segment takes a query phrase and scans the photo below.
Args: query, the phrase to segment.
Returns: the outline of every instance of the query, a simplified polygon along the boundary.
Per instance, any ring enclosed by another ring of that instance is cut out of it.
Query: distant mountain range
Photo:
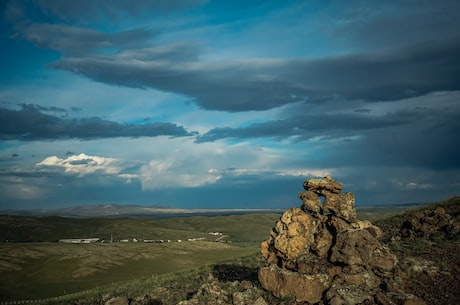
[[[16,210],[12,209],[0,210],[0,214],[6,215],[29,216],[50,216],[73,217],[80,217],[84,218],[95,217],[147,217],[162,218],[178,216],[213,215],[225,215],[242,214],[262,212],[273,212],[277,213],[283,211],[280,209],[183,209],[171,207],[155,206],[125,205],[107,204],[95,205],[79,206],[51,209]]]

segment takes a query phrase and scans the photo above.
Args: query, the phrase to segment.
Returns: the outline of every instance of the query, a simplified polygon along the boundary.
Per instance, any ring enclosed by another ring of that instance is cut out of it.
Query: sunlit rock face
[[[398,259],[381,241],[383,235],[380,229],[368,221],[359,221],[356,216],[354,194],[350,192],[342,193],[343,185],[328,176],[321,179],[311,179],[304,182],[305,191],[298,194],[302,202],[301,208],[293,208],[285,211],[272,229],[269,238],[261,244],[261,252],[266,261],[266,267],[260,269],[258,275],[262,287],[279,297],[295,297],[297,301],[312,304],[391,304],[396,296],[400,300],[404,295],[420,304],[425,304],[422,300],[398,290],[398,272],[394,271]]]

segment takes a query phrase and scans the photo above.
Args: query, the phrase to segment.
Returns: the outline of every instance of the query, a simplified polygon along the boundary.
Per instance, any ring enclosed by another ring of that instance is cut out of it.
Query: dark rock
[[[428,210],[420,211],[411,215],[406,221],[404,221],[401,227],[400,232],[401,237],[405,238],[412,237],[416,237],[429,238],[430,234],[434,232],[440,232],[446,235],[454,235],[458,233],[458,228],[453,221],[451,216],[441,207],[439,207],[433,210]]]

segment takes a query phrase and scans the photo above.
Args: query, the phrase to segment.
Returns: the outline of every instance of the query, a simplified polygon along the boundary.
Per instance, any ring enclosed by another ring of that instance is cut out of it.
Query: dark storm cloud
[[[208,63],[191,60],[177,63],[174,59],[177,47],[171,45],[167,50],[172,56],[159,59],[156,51],[145,49],[139,51],[131,50],[117,54],[88,57],[64,57],[51,66],[86,76],[100,82],[133,87],[150,88],[181,94],[194,98],[197,104],[206,109],[230,111],[264,110],[294,102],[306,100],[311,103],[321,102],[329,100],[344,100],[357,99],[367,101],[390,101],[404,98],[424,95],[430,92],[456,90],[460,89],[460,38],[452,41],[445,41],[434,44],[419,44],[408,47],[370,53],[313,59],[300,59],[272,60],[259,59]],[[184,59],[183,50],[177,53]]]
[[[347,1],[344,5],[338,18],[341,22],[339,27],[334,30],[333,39],[342,40],[350,40],[354,46],[378,48],[386,48],[390,46],[412,44],[416,42],[426,42],[435,39],[443,38],[445,39],[457,37],[460,26],[460,20],[457,15],[460,10],[460,2],[456,0],[430,1],[431,0],[418,0],[416,1],[383,1],[371,3],[358,3],[355,1]]]
[[[364,51],[340,56],[318,58],[268,59],[259,58],[223,61],[200,61],[200,49],[197,44],[181,41],[161,45],[155,40],[160,34],[144,29],[136,29],[115,33],[107,33],[86,28],[55,23],[38,23],[39,18],[21,29],[21,36],[42,48],[51,49],[63,53],[63,57],[49,66],[79,74],[100,82],[138,88],[152,88],[189,97],[204,109],[235,112],[253,110],[264,110],[299,101],[307,101],[311,103],[335,100],[391,101],[413,96],[420,96],[431,92],[455,90],[460,89],[460,37],[455,29],[460,22],[455,16],[458,5],[453,1],[446,1],[436,5],[429,1],[420,6],[410,3],[362,5],[359,1],[343,6],[333,23],[332,38],[346,41],[354,46],[375,46]],[[72,19],[83,14],[95,18],[100,14],[114,16],[123,11],[128,14],[152,11],[172,10],[203,2],[199,1],[133,1],[122,0],[106,2],[96,1],[72,1],[43,0],[34,2],[51,15]]]
[[[460,148],[460,142],[455,140],[460,132],[460,108],[454,104],[459,96],[458,92],[421,97],[417,100],[425,99],[427,103],[431,103],[431,107],[418,107],[410,104],[415,100],[397,101],[405,104],[404,110],[396,110],[388,112],[384,110],[376,114],[376,110],[342,113],[320,113],[316,111],[314,115],[307,112],[283,119],[254,124],[246,127],[237,128],[225,127],[215,128],[198,137],[196,142],[208,142],[226,138],[241,139],[270,138],[283,140],[289,139],[294,143],[316,155],[314,165],[318,167],[354,168],[359,167],[363,168],[382,167],[415,168],[440,171],[460,168],[460,160],[457,155]],[[395,105],[382,104],[390,109]],[[301,108],[296,108],[298,112],[302,113]]]
[[[394,179],[398,176],[421,180],[428,179],[426,175],[411,176],[408,172],[424,171],[431,172],[433,176],[445,174],[447,184],[455,183],[456,179],[450,180],[446,176],[450,173],[454,176],[459,175],[454,172],[460,168],[460,160],[457,155],[460,148],[460,142],[454,140],[460,132],[460,125],[453,115],[445,115],[445,124],[440,125],[430,124],[423,120],[405,125],[403,129],[399,126],[368,130],[361,137],[347,141],[336,141],[325,146],[317,145],[325,149],[320,151],[327,157],[315,159],[315,165],[320,167],[325,166],[344,168],[352,168],[358,172],[367,171],[372,168],[376,168],[376,174],[386,168],[389,172],[381,173],[382,177],[391,177],[389,171],[399,169],[393,175]]]
[[[301,141],[310,139],[314,137],[328,137],[335,138],[351,136],[364,132],[368,130],[402,125],[410,122],[417,118],[414,113],[404,112],[398,113],[387,113],[381,116],[371,115],[364,115],[356,113],[340,113],[306,114],[297,115],[284,119],[254,124],[247,127],[239,128],[221,127],[212,129],[203,135],[197,138],[197,142],[208,142],[226,138],[238,138],[242,139],[247,138],[270,137],[283,139],[294,136],[296,141]]]
[[[0,108],[0,139],[5,140],[28,140],[51,139],[62,139],[69,138],[90,139],[120,137],[144,137],[167,136],[179,137],[184,136],[191,136],[196,133],[189,132],[183,127],[172,123],[164,122],[157,122],[139,125],[133,124],[122,124],[115,122],[101,119],[97,117],[78,119],[67,119],[44,113],[43,109],[48,111],[53,108],[34,105],[29,105],[23,104],[21,110],[13,110]]]

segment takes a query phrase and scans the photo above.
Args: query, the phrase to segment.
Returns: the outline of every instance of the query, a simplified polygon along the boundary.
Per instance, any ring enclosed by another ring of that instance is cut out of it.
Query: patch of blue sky
[[[9,140],[11,141],[0,141],[0,150],[2,150],[2,157],[8,156],[13,154],[16,152],[11,152],[12,147],[13,149],[21,145],[22,143],[22,142],[14,140]]]
[[[2,70],[0,74],[0,87],[8,87],[13,83],[17,84],[31,79],[35,80],[46,77],[46,73],[43,70],[47,63],[52,62],[59,59],[60,55],[58,52],[42,49],[34,46],[29,42],[18,39],[11,39],[8,37],[0,37],[1,52],[0,61],[0,66]],[[3,43],[4,39],[9,39],[8,43]],[[33,52],[30,51],[32,47]]]

